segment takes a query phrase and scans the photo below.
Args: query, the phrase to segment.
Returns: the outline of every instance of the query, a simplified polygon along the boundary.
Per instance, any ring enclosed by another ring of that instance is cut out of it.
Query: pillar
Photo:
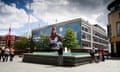
[[[116,42],[114,42],[113,44],[113,48],[115,55],[117,53]]]

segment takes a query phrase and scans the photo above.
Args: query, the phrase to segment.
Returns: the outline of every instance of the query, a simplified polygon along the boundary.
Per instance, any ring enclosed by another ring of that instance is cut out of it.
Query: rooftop
[[[107,8],[108,10],[112,10],[110,9],[114,6],[119,7],[115,5],[119,5],[120,1],[120,0],[115,0],[109,4]]]
[[[86,21],[81,18],[78,18],[76,19],[69,20],[62,22],[51,25],[47,25],[49,26],[42,27],[35,29],[31,30],[33,31],[45,29],[50,27],[60,25],[58,26],[63,25],[76,22],[82,22],[80,23],[85,24],[92,25],[87,21]],[[101,25],[96,24],[92,26],[95,26],[103,30],[104,31],[106,30],[100,26]]]

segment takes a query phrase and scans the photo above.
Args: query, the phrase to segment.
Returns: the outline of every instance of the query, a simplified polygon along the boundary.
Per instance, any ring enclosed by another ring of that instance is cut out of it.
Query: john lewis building
[[[108,50],[108,41],[107,37],[106,32],[103,28],[96,24],[97,25],[92,25],[88,23],[89,22],[83,20],[81,18],[75,19],[59,23],[58,23],[51,25],[45,27],[32,30],[32,36],[35,41],[36,41],[38,40],[41,33],[50,34],[51,27],[54,26],[56,27],[57,33],[61,34],[63,37],[65,33],[67,28],[71,28],[76,32],[77,36],[77,40],[79,41],[79,46],[80,44],[81,48],[85,48],[89,49],[94,47],[97,48],[106,48],[104,49]]]
[[[108,5],[108,9],[110,12],[108,15],[108,23],[109,21],[108,28],[108,34],[111,44],[111,55],[114,56],[119,56],[120,58],[120,0],[114,0],[113,2]]]

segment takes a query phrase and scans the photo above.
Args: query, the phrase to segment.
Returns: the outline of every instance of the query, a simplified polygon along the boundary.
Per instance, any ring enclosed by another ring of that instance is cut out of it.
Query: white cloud
[[[34,1],[31,5],[32,10],[33,8],[33,12],[34,16],[35,16],[48,23],[51,24],[55,23],[56,19],[57,19],[58,22],[60,22],[72,19],[78,18],[82,18],[87,21],[91,23],[92,24],[96,24],[107,23],[103,21],[106,21],[98,17],[101,17],[102,14],[102,18],[103,17],[102,13],[107,12],[104,10],[108,9],[106,7],[108,3],[108,2],[104,4],[104,0],[99,0],[101,1],[97,0],[98,1],[92,0],[87,0],[83,1],[79,0],[81,1],[77,0],[56,0],[58,1],[54,0],[34,0]],[[99,23],[98,18],[102,20],[102,22],[100,22]],[[107,24],[101,24],[105,26]],[[93,4],[95,5],[92,5]],[[107,13],[106,14],[107,16]]]
[[[0,9],[0,24],[1,22],[0,27],[4,28],[8,28],[10,24],[14,27],[12,28],[19,28],[23,26],[24,26],[24,23],[25,25],[28,21],[28,16],[24,10],[22,9],[18,9],[14,6],[16,5],[10,6],[6,5],[2,3],[3,4],[0,4],[1,9],[0,7],[1,11]],[[34,19],[31,15],[31,22],[37,21],[35,19],[35,17]],[[5,25],[5,26],[4,27],[4,25]]]
[[[24,9],[20,9],[16,8],[16,6],[17,5],[13,4],[10,6],[6,4],[5,4],[2,2],[0,2],[0,31],[1,31],[0,34],[0,35],[4,35],[7,34],[8,31],[5,31],[1,29],[8,29],[10,26],[11,23],[11,28],[14,29],[19,29],[25,26],[26,23],[27,25],[28,21],[28,16]],[[37,21],[33,16],[29,16],[32,18],[30,18],[30,22],[28,23],[36,22]],[[18,35],[20,33],[18,32],[13,32],[12,34]]]
[[[9,28],[10,24],[12,25],[12,28],[19,28],[24,26],[24,23],[25,25],[28,21],[28,16],[24,10],[25,9],[17,9],[15,4],[14,4],[11,6],[5,4],[1,2],[0,3],[0,29],[5,29]],[[29,22],[34,22],[37,20],[35,18],[31,16],[31,21]]]
[[[0,31],[0,35],[2,35],[3,36],[8,35],[8,31]],[[17,32],[12,31],[11,34],[12,35],[20,35],[16,33]]]
[[[40,20],[45,22],[49,24],[54,24],[57,18],[58,23],[59,22],[60,22],[72,19],[78,18],[82,18],[87,21],[91,23],[92,24],[98,24],[103,25],[104,28],[106,28],[107,20],[107,16],[108,10],[107,12],[106,7],[109,2],[110,1],[104,0],[96,0],[98,1],[94,0],[34,0],[32,4],[31,2],[31,7],[33,11],[32,15],[29,17],[31,17],[30,21],[31,25],[33,22],[38,22]],[[1,2],[0,3],[0,29],[8,29],[11,23],[12,28],[18,29],[24,26],[28,23],[28,16],[25,11],[25,10],[21,8],[21,9],[16,8],[16,6],[17,5],[13,4],[10,6],[5,4]],[[27,3],[26,7],[29,8]],[[4,34],[6,32],[0,32]],[[13,32],[16,33],[18,32]],[[111,1],[113,0],[109,0]]]

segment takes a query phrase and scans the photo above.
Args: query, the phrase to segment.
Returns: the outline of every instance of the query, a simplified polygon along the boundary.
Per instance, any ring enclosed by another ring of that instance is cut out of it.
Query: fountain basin
[[[58,60],[58,56],[57,52],[35,52],[33,53],[25,53],[24,55],[23,62],[35,63],[40,64],[46,64],[53,65],[57,65],[57,60],[58,62],[57,58]],[[90,57],[89,53],[64,53],[63,60],[63,65],[68,66],[75,66],[88,63],[91,61],[91,57]]]

